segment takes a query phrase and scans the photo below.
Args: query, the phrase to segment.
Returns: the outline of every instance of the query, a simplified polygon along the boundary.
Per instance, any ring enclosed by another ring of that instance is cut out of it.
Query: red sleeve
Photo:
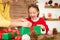
[[[43,18],[41,18],[42,25],[44,25],[46,29],[46,33],[47,33],[49,29],[48,26]]]
[[[29,18],[25,18],[29,21],[31,20]]]

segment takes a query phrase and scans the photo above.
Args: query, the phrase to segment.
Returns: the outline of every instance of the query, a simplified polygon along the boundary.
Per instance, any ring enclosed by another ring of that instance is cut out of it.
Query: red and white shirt
[[[46,29],[46,33],[47,33],[49,29],[44,19],[39,17],[40,18],[38,18],[35,20],[29,19],[31,18],[25,18],[32,23],[31,30],[32,31],[34,26],[35,26],[39,24],[43,25]]]

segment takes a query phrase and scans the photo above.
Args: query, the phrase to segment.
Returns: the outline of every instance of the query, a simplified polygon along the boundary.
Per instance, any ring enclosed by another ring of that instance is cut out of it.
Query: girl
[[[31,33],[33,31],[33,27],[36,26],[40,25],[43,30],[47,29],[46,30],[46,34],[47,33],[49,29],[44,19],[39,17],[39,9],[37,5],[33,5],[33,4],[28,7],[29,18],[26,19],[32,23],[31,29]]]

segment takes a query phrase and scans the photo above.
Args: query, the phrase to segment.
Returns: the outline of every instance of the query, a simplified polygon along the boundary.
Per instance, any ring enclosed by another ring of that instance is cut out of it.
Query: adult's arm
[[[31,27],[32,24],[28,21],[25,19],[19,19],[21,18],[18,19],[6,20],[0,15],[0,27],[7,27],[12,26],[13,27],[20,26]]]
[[[8,27],[10,25],[10,21],[4,19],[0,13],[0,27]]]

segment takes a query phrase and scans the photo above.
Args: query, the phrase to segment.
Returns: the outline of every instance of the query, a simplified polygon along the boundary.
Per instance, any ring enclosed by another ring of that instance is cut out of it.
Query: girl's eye
[[[28,12],[31,14],[35,14],[37,12]]]
[[[29,14],[36,14],[33,12],[31,13]]]

